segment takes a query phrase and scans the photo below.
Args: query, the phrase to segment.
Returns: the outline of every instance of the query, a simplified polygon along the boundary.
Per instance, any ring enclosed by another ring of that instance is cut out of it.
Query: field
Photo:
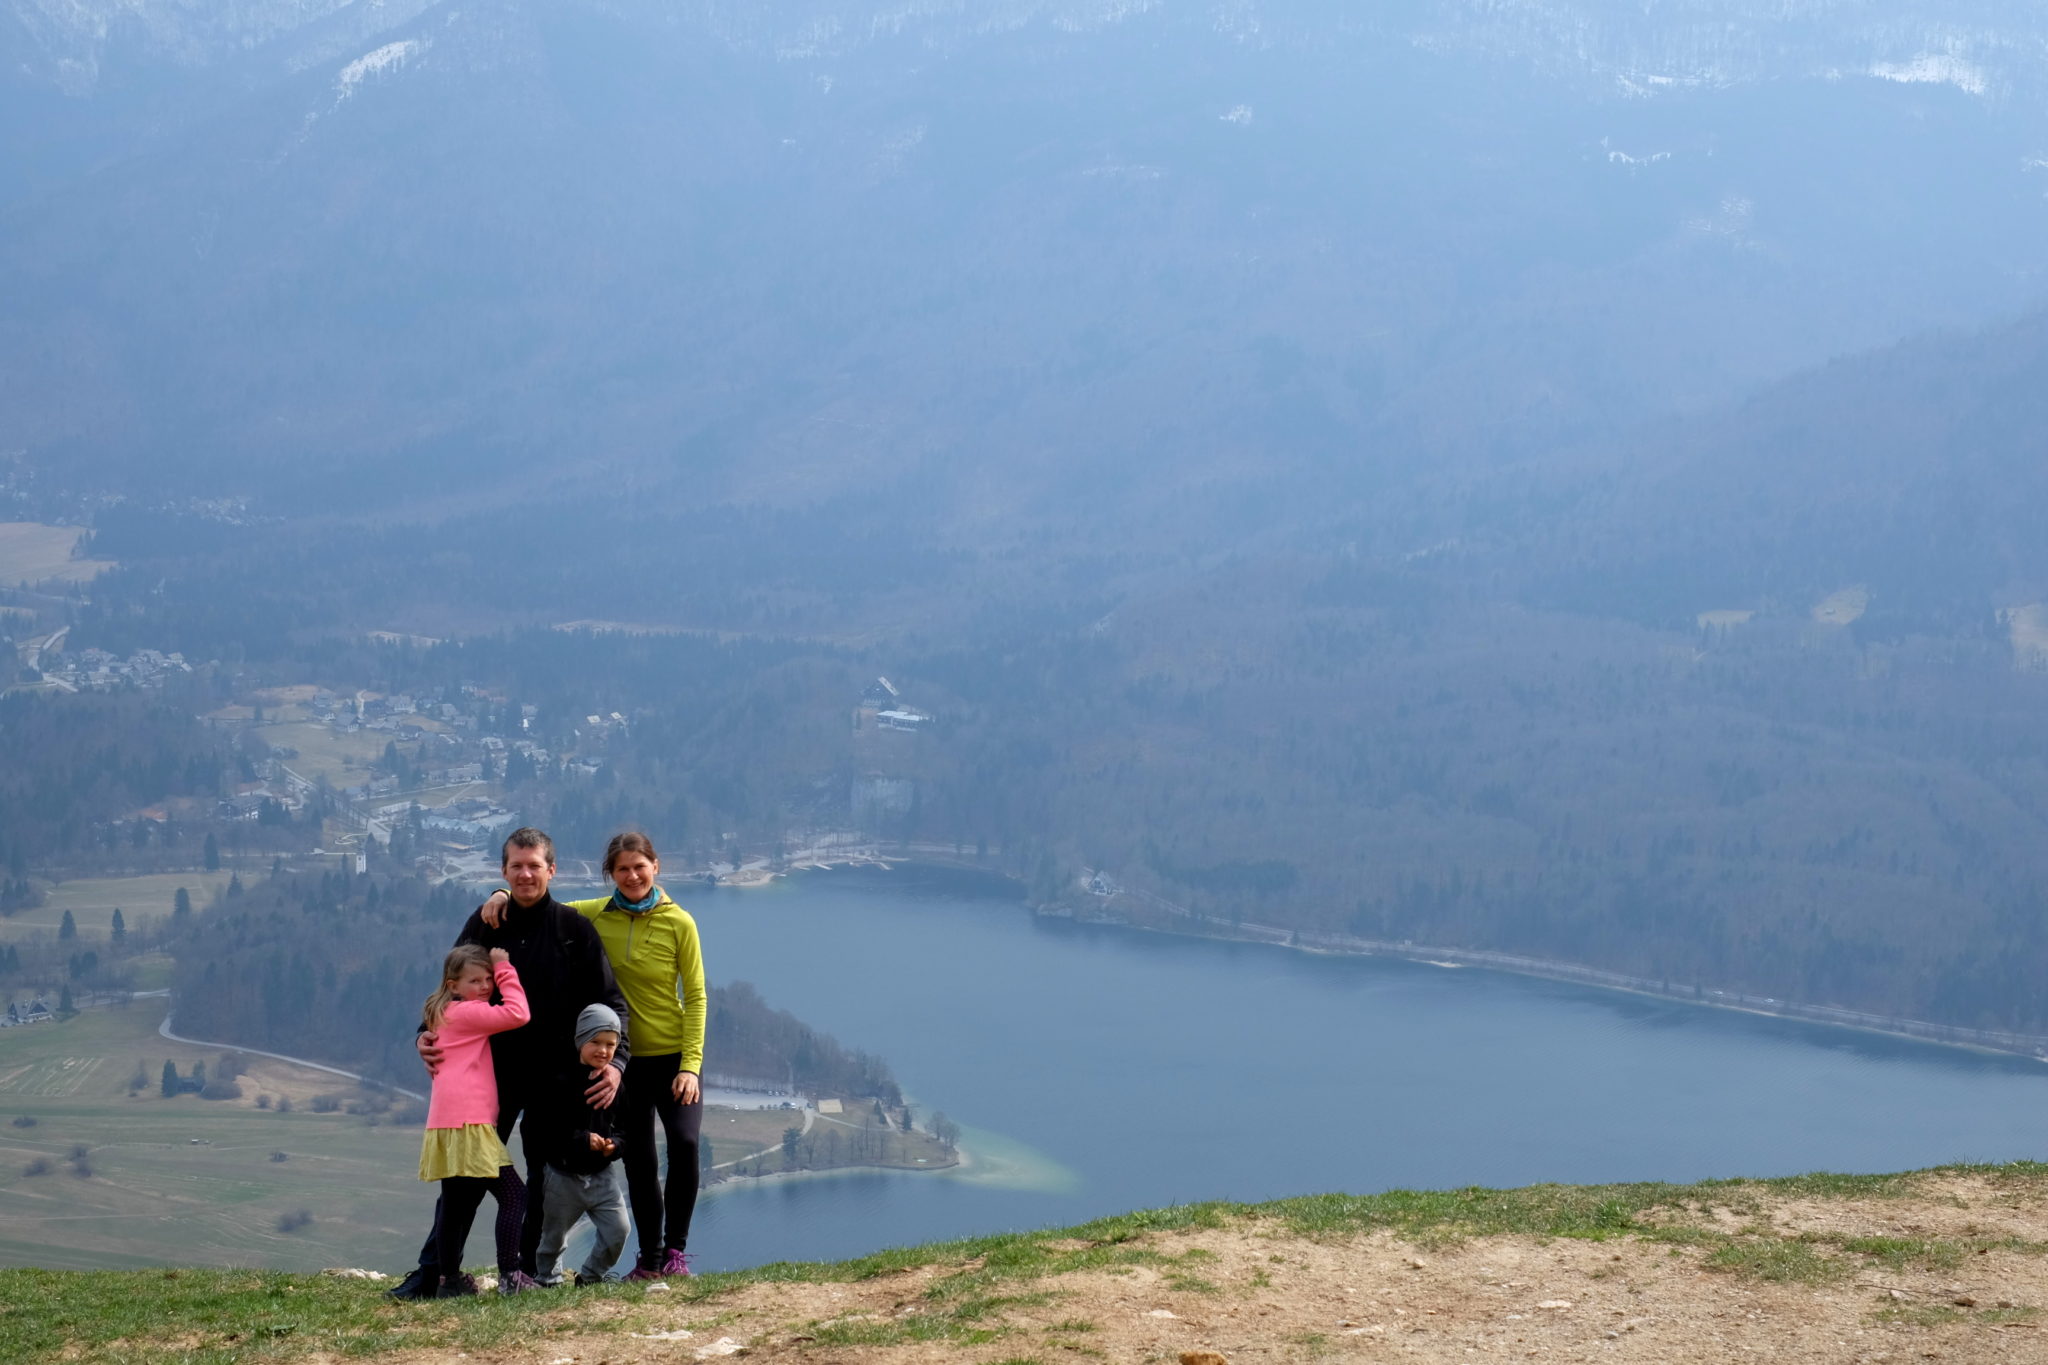
[[[299,757],[286,760],[287,766],[307,778],[316,780],[323,775],[336,787],[351,785],[361,780],[368,765],[382,755],[392,735],[374,731],[361,731],[351,735],[338,734],[323,723],[304,722],[264,726],[258,733],[272,747],[288,747],[298,750]]]
[[[87,1011],[65,1022],[0,1030],[0,1264],[90,1269],[171,1263],[315,1269],[329,1265],[407,1262],[428,1219],[432,1197],[415,1178],[419,1138],[414,1126],[372,1126],[362,1117],[312,1113],[303,1101],[320,1091],[353,1095],[354,1083],[298,1068],[275,1067],[300,1099],[289,1114],[252,1107],[267,1071],[251,1072],[242,1102],[162,1097],[159,1078],[167,1058],[188,1075],[196,1061],[216,1068],[223,1049],[172,1043],[157,1035],[165,1004],[152,999],[121,1009]],[[313,1220],[296,1231],[280,1232],[280,1219],[304,1210]],[[82,1147],[90,1176],[78,1175],[71,1155]],[[147,1084],[131,1096],[128,1083],[140,1071]]]
[[[139,929],[146,919],[170,916],[177,887],[189,889],[196,910],[205,906],[228,882],[232,872],[225,868],[217,872],[192,871],[119,878],[92,878],[69,880],[45,888],[45,904],[0,920],[0,942],[27,937],[39,932],[56,933],[67,910],[72,913],[81,944],[104,943],[108,937],[113,909],[120,908],[129,931]]]
[[[2048,604],[2036,603],[2011,609],[2005,614],[2017,663],[2024,668],[2048,668]]]
[[[1817,604],[1812,610],[1812,619],[1819,624],[1839,626],[1851,624],[1862,616],[1868,608],[1870,597],[1867,589],[1859,585],[1835,592]]]
[[[88,581],[113,565],[111,561],[72,558],[72,551],[85,532],[83,528],[41,525],[37,523],[0,523],[0,584],[10,585],[49,580],[68,582]]]

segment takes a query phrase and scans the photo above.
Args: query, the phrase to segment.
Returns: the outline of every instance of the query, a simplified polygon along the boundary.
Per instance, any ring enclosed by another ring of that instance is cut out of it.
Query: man
[[[542,1231],[541,1170],[536,1121],[528,1106],[545,1102],[547,1080],[559,1053],[570,1049],[580,1012],[592,1003],[607,1006],[625,1021],[628,1012],[597,931],[587,919],[553,899],[548,889],[556,870],[552,840],[540,830],[528,827],[512,832],[501,847],[501,866],[511,898],[498,928],[490,927],[477,912],[471,915],[454,942],[505,949],[526,993],[531,1017],[527,1025],[493,1036],[492,1049],[499,1104],[497,1130],[502,1141],[519,1121],[528,1170],[525,1207],[520,1219],[520,1272],[500,1278],[501,1294],[536,1287],[536,1254]],[[441,1210],[437,1201],[434,1229],[422,1249],[417,1268],[389,1293],[400,1299],[432,1297],[438,1279],[436,1249]],[[612,1105],[630,1052],[623,1037],[611,1064],[593,1069],[585,1098],[596,1109]],[[421,1032],[416,1045],[430,1074],[438,1069],[442,1057],[433,1034]],[[501,1205],[501,1219],[512,1213]]]

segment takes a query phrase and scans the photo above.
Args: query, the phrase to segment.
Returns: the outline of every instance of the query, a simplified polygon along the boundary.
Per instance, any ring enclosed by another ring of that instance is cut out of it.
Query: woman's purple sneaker
[[[636,1268],[624,1276],[624,1281],[628,1283],[636,1283],[661,1280],[666,1278],[660,1269],[651,1269],[644,1266],[636,1266]]]
[[[692,1273],[686,1251],[672,1248],[667,1250],[659,1274],[665,1278],[690,1277]]]

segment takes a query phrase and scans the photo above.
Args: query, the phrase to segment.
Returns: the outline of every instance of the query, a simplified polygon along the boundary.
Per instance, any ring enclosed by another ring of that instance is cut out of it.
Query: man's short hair
[[[505,840],[501,848],[501,867],[508,863],[511,850],[515,848],[539,849],[550,866],[556,862],[553,842],[545,832],[533,827],[522,827],[512,832]]]

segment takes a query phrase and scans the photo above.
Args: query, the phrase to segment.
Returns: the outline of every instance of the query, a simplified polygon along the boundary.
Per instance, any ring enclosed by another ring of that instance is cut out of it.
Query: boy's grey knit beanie
[[[618,1014],[608,1006],[601,1003],[594,1003],[585,1007],[579,1014],[576,1022],[575,1043],[579,1050],[599,1032],[610,1031],[623,1037],[624,1029]]]

